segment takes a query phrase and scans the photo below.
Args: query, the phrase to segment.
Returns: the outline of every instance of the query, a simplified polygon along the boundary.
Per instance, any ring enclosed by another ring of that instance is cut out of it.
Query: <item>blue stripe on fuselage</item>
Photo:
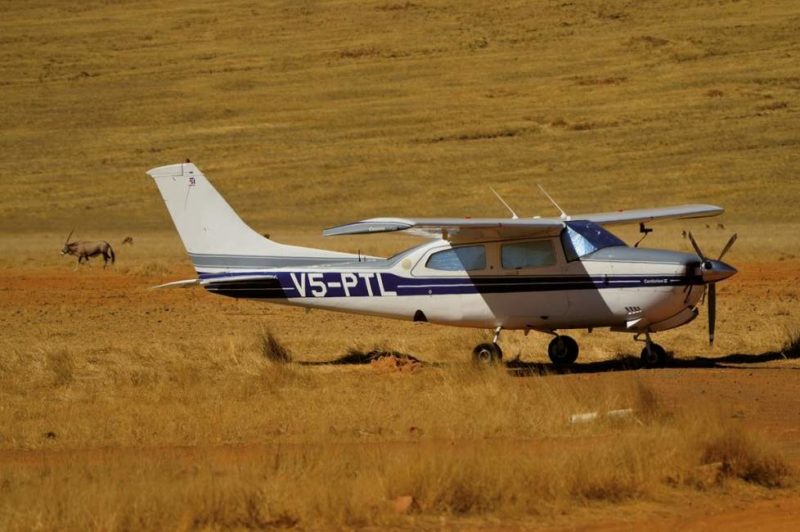
[[[495,277],[409,278],[381,272],[280,272],[253,272],[246,275],[263,275],[264,279],[247,279],[237,280],[243,273],[201,274],[201,280],[216,280],[205,286],[208,290],[218,294],[241,298],[264,299],[310,297],[348,297],[438,295],[458,294],[521,293],[552,291],[662,286],[671,287],[704,284],[700,276],[672,275],[568,276],[503,276]]]

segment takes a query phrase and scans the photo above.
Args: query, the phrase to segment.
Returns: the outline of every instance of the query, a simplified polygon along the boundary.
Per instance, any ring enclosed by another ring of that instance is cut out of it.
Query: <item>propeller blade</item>
[[[722,260],[723,256],[728,252],[737,239],[737,234],[733,234],[723,249],[719,256],[718,260]]]
[[[708,315],[709,323],[708,321],[709,335],[709,344],[713,346],[715,335],[716,305],[716,283],[710,283],[708,287]]]
[[[688,235],[690,241],[694,249],[697,254],[701,259],[701,260],[705,262],[705,256],[697,243],[694,238],[691,232],[689,232]]]

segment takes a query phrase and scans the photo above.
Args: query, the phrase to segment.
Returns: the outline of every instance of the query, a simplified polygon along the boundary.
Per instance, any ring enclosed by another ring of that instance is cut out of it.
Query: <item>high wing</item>
[[[324,236],[368,234],[402,231],[412,235],[435,239],[442,239],[459,242],[551,236],[559,233],[567,221],[578,220],[586,220],[602,225],[611,225],[629,223],[643,223],[657,220],[716,216],[725,211],[721,208],[713,205],[696,204],[659,208],[574,215],[563,218],[530,218],[524,219],[488,218],[374,218],[330,228],[323,231]]]
[[[568,218],[574,220],[587,220],[602,225],[612,225],[630,223],[644,223],[657,220],[695,218],[716,216],[723,213],[724,209],[715,205],[703,204],[688,204],[677,206],[646,209],[624,210],[613,212],[573,215]]]
[[[522,238],[534,236],[546,236],[558,234],[564,226],[564,222],[556,218],[525,219],[489,218],[472,219],[468,218],[374,218],[323,230],[323,236],[348,235],[403,231],[409,234],[428,238],[464,242],[488,240]]]

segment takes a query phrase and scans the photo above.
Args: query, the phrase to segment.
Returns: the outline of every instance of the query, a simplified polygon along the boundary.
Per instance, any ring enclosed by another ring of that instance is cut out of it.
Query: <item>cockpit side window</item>
[[[566,223],[566,227],[561,234],[561,238],[567,260],[573,261],[588,255],[600,249],[617,246],[627,246],[623,241],[599,225],[588,221],[571,221]]]
[[[549,239],[533,241],[508,243],[501,246],[501,264],[504,269],[512,269],[533,268],[551,266],[557,262],[551,241]]]
[[[428,259],[426,263],[426,267],[433,270],[452,271],[471,271],[482,270],[486,268],[486,253],[483,245],[478,245],[474,246],[464,246],[441,251],[432,254]]]

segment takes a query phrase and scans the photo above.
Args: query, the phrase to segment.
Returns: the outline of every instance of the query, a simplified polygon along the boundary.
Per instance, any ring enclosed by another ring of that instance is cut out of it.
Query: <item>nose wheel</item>
[[[579,347],[577,343],[572,337],[564,335],[558,335],[552,340],[548,346],[548,355],[554,365],[561,367],[569,365],[575,362],[579,353]]]
[[[640,355],[642,364],[645,367],[650,368],[663,367],[666,361],[666,353],[663,347],[658,344],[650,342],[643,348]]]
[[[661,345],[657,344],[652,341],[649,333],[645,331],[645,346],[642,350],[640,355],[642,366],[646,368],[652,368],[663,367],[667,361],[667,357],[665,349]],[[639,335],[635,335],[634,340],[639,340]]]

